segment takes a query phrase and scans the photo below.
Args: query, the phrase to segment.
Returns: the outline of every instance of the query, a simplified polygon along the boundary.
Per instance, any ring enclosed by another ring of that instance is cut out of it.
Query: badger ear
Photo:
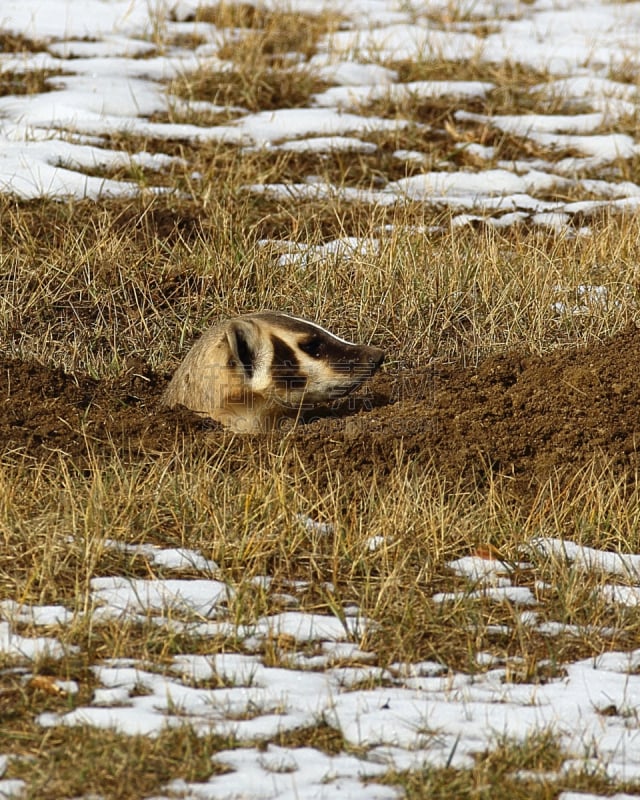
[[[253,376],[256,358],[257,354],[255,344],[255,333],[252,326],[244,322],[236,321],[231,324],[227,333],[227,338],[233,358],[241,365],[247,378],[251,379]]]

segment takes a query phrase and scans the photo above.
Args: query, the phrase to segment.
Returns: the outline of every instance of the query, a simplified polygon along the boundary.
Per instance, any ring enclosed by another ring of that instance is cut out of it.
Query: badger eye
[[[312,337],[299,344],[299,348],[308,355],[314,358],[320,358],[323,342],[320,337]]]

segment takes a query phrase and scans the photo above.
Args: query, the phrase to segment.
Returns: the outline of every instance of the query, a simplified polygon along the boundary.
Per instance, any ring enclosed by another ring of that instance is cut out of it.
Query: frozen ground
[[[44,43],[40,52],[0,55],[0,71],[59,70],[48,82],[53,90],[37,95],[0,97],[0,190],[25,198],[45,196],[103,197],[137,194],[138,184],[84,174],[132,163],[151,171],[165,169],[171,159],[165,155],[114,151],[105,146],[104,135],[120,131],[156,139],[218,140],[249,147],[307,150],[372,150],[366,135],[407,122],[359,115],[359,104],[385,96],[397,101],[405,97],[465,99],[484,96],[493,86],[485,81],[416,81],[398,84],[396,71],[381,66],[380,61],[423,58],[425,54],[463,61],[471,57],[495,64],[507,61],[549,74],[547,82],[530,90],[537,96],[549,96],[564,113],[487,116],[459,109],[454,118],[459,124],[482,123],[563,155],[559,158],[524,157],[511,161],[496,160],[493,148],[463,138],[458,146],[474,158],[474,168],[453,171],[450,164],[368,191],[306,182],[252,187],[257,191],[298,196],[339,195],[353,201],[389,205],[411,199],[454,209],[461,225],[479,216],[501,226],[527,220],[556,229],[568,226],[578,212],[582,221],[599,208],[635,209],[640,203],[640,187],[625,178],[623,166],[637,158],[639,144],[623,128],[636,114],[637,88],[620,77],[633,71],[640,57],[640,15],[638,3],[582,3],[563,0],[460,2],[457,16],[446,2],[396,3],[392,0],[347,0],[333,6],[351,21],[322,43],[308,65],[334,87],[314,96],[310,108],[241,114],[234,122],[210,127],[152,122],[150,116],[185,104],[167,95],[164,82],[201,64],[225,68],[217,54],[225,33],[211,24],[191,22],[197,0],[182,0],[176,4],[133,0],[46,0],[5,0],[0,11],[0,27]],[[202,43],[191,49],[171,45],[162,55],[152,43],[152,33],[160,28],[166,35],[196,33]],[[291,0],[286,7],[319,10],[310,0]],[[397,151],[397,159],[419,161],[423,155],[418,151]],[[199,111],[216,110],[211,104],[199,103]]]
[[[37,96],[0,96],[0,190],[21,197],[123,197],[140,192],[138,184],[84,174],[132,163],[160,172],[170,163],[169,155],[114,151],[105,146],[105,136],[115,131],[169,139],[222,140],[244,147],[371,151],[368,133],[406,123],[358,114],[358,104],[381,95],[465,98],[484,95],[491,87],[484,82],[429,81],[399,84],[395,73],[376,62],[392,57],[412,59],[431,49],[446,58],[465,60],[473,54],[491,62],[516,61],[554,76],[542,89],[581,113],[491,117],[459,111],[458,122],[474,121],[571,154],[552,162],[536,158],[494,163],[491,149],[466,141],[476,160],[476,169],[428,171],[367,192],[315,183],[250,186],[246,190],[304,195],[339,194],[360,202],[392,204],[412,199],[453,208],[461,224],[480,216],[502,226],[527,220],[561,230],[603,206],[630,210],[640,204],[640,186],[624,178],[622,167],[637,158],[639,143],[618,128],[637,113],[636,86],[611,77],[640,62],[640,3],[472,2],[459,21],[437,26],[427,12],[443,11],[447,3],[396,4],[389,0],[344,0],[338,7],[352,21],[320,49],[312,64],[334,86],[315,97],[311,108],[242,114],[235,122],[209,128],[149,121],[178,100],[166,97],[165,81],[204,62],[216,63],[221,33],[212,26],[188,22],[196,3],[155,4],[141,0],[5,0],[0,7],[0,28],[44,42],[40,53],[0,53],[0,71],[54,69],[53,90]],[[88,724],[153,735],[166,726],[190,722],[198,729],[233,734],[247,746],[214,756],[236,770],[201,784],[167,785],[166,798],[394,798],[399,791],[374,782],[386,769],[415,769],[424,764],[464,766],[501,736],[522,738],[546,728],[557,731],[570,758],[564,768],[593,766],[620,780],[640,781],[640,737],[636,720],[640,695],[640,652],[615,653],[566,665],[564,674],[541,685],[505,682],[506,665],[477,655],[486,671],[476,676],[446,672],[436,663],[394,664],[384,671],[370,663],[376,655],[359,649],[360,634],[376,621],[362,618],[357,608],[344,608],[342,619],[298,612],[295,586],[291,586],[290,610],[236,630],[225,609],[232,589],[216,576],[217,566],[198,553],[147,546],[144,553],[154,564],[196,570],[201,577],[185,580],[95,579],[92,586],[95,618],[135,618],[206,637],[234,633],[243,645],[237,654],[175,656],[164,676],[147,664],[113,660],[94,666],[100,685],[90,706],[40,718],[42,726]],[[601,589],[606,602],[640,605],[640,556],[617,556],[546,538],[535,543],[540,552],[610,576]],[[572,632],[566,626],[539,618],[534,593],[514,584],[500,562],[471,557],[450,566],[470,579],[477,594],[518,607],[520,623],[550,636]],[[69,610],[56,607],[27,607],[5,602],[0,609],[0,651],[27,662],[45,653],[59,658],[62,646],[55,639],[19,636],[17,625],[72,624]],[[311,748],[257,750],[255,744],[279,731],[313,724],[323,719],[363,754],[329,756]],[[193,50],[174,47],[159,55],[149,38],[157,22],[184,34],[195,27],[205,42]],[[262,643],[282,636],[305,647],[283,650],[278,668],[263,664]],[[19,793],[20,784],[2,780],[3,762],[0,758],[0,796]],[[282,260],[323,256],[323,252],[284,252]],[[376,247],[376,242],[343,241],[344,248]],[[286,8],[317,8],[317,3],[289,0]],[[421,159],[421,152],[398,152],[398,159]],[[549,194],[570,194],[573,201],[548,200]],[[451,604],[456,596],[440,594],[432,601]],[[490,33],[473,32],[481,21]]]
[[[234,634],[241,643],[240,652],[214,655],[176,655],[160,675],[152,665],[124,659],[106,661],[93,667],[100,685],[89,704],[65,713],[44,713],[40,725],[89,725],[112,728],[124,733],[154,736],[165,727],[190,723],[195,729],[232,736],[246,745],[213,757],[235,770],[201,783],[174,782],[166,787],[166,798],[392,798],[400,796],[398,789],[374,783],[387,769],[410,770],[426,766],[471,767],[474,755],[494,745],[498,737],[523,739],[539,731],[556,731],[568,756],[562,769],[591,769],[621,781],[640,781],[640,740],[636,723],[640,694],[640,652],[614,652],[564,665],[562,675],[541,685],[506,681],[508,666],[483,652],[476,657],[486,671],[476,675],[453,673],[435,662],[397,663],[384,670],[370,663],[376,655],[359,649],[358,640],[373,620],[363,619],[355,606],[345,607],[342,619],[296,611],[295,592],[304,586],[292,585],[289,601],[292,610],[259,619],[252,625],[236,629],[227,617],[226,604],[233,590],[217,579],[204,577],[190,580],[93,579],[93,614],[95,618],[138,619],[203,637]],[[474,595],[517,607],[520,625],[535,627],[545,636],[581,634],[570,626],[539,619],[534,593],[510,580],[518,565],[470,555],[448,565],[453,571],[470,579]],[[610,602],[636,606],[640,601],[640,556],[622,556],[552,539],[538,539],[531,546],[548,557],[566,560],[603,574],[602,594]],[[18,624],[36,626],[71,623],[70,613],[62,607],[26,607],[6,600],[1,606],[0,651],[26,661],[47,653],[53,658],[61,656],[61,644],[50,637],[22,637],[11,630]],[[321,720],[332,726],[362,755],[328,755],[312,748],[255,747],[279,732],[316,725]],[[142,546],[144,554],[167,567],[196,565],[209,577],[216,566],[195,552]],[[288,643],[278,654],[279,666],[264,665],[264,641]],[[456,593],[433,595],[435,603],[456,603]],[[61,688],[72,695],[78,687],[66,681]],[[12,790],[0,780],[0,794]]]

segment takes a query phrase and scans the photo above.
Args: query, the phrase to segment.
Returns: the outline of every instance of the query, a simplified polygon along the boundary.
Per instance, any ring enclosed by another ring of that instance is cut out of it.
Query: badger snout
[[[379,348],[372,346],[359,346],[351,354],[332,364],[334,383],[328,388],[327,395],[330,399],[335,399],[351,392],[371,377],[384,361],[385,353]]]
[[[383,363],[385,356],[384,351],[379,348],[372,346],[359,346],[357,352],[345,362],[341,365],[337,365],[339,372],[341,367],[346,372],[356,375],[361,374],[369,378]]]

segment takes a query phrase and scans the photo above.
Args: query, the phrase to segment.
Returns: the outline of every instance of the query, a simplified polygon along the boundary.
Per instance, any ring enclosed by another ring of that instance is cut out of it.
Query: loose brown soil
[[[525,494],[556,470],[574,470],[599,455],[632,478],[640,466],[637,441],[640,434],[640,330],[632,326],[610,340],[580,348],[558,350],[541,357],[513,353],[488,358],[475,369],[453,365],[435,366],[416,372],[381,372],[362,395],[346,400],[328,416],[287,431],[292,446],[288,451],[321,481],[328,461],[336,472],[387,475],[401,463],[413,462],[420,468],[436,468],[449,478],[484,480],[489,472],[513,476],[515,487]],[[223,441],[229,446],[230,466],[235,456],[274,445],[267,437],[235,437],[213,424],[207,424],[187,413],[159,408],[158,399],[169,376],[156,374],[145,363],[129,363],[121,377],[113,382],[97,381],[83,375],[72,375],[34,363],[2,361],[0,373],[0,439],[6,452],[21,452],[38,459],[59,451],[81,461],[87,452],[117,447],[132,455],[170,452],[177,447]]]

